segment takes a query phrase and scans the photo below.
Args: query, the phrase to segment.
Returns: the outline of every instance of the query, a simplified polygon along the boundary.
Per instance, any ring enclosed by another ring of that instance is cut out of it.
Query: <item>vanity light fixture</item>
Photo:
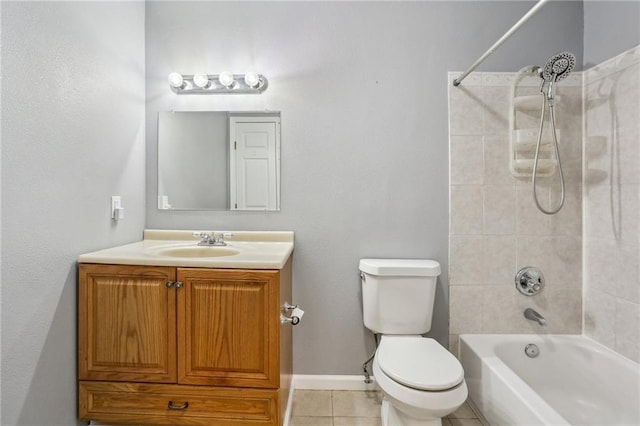
[[[173,89],[184,89],[186,86],[182,75],[174,72],[169,74],[168,78],[169,84]]]
[[[217,75],[213,75],[201,73],[190,75],[184,75],[174,72],[169,75],[169,84],[171,88],[176,94],[230,94],[234,93],[241,94],[258,94],[266,90],[268,83],[267,79],[263,75],[253,72],[249,72],[245,74],[233,74],[229,72],[222,72]]]
[[[205,89],[211,86],[211,82],[209,79],[208,75],[202,73],[198,73],[193,76],[193,81],[196,86],[202,89]]]
[[[257,73],[253,72],[249,72],[245,74],[244,79],[245,84],[250,87],[253,88],[257,87],[260,83],[260,77]]]
[[[235,80],[233,74],[225,71],[225,72],[220,73],[219,78],[220,83],[227,88],[231,88],[234,86]]]

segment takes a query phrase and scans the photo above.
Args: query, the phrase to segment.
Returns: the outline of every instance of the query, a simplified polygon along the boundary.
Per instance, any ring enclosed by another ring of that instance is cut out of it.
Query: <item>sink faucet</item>
[[[537,322],[542,326],[546,326],[547,322],[545,318],[540,314],[538,312],[531,308],[527,308],[524,312],[524,316],[528,319]]]
[[[230,237],[234,235],[229,232],[222,232],[217,234],[213,232],[209,233],[203,232],[193,232],[193,237],[200,237],[201,241],[198,244],[198,246],[225,246],[227,245],[224,240],[225,237]]]

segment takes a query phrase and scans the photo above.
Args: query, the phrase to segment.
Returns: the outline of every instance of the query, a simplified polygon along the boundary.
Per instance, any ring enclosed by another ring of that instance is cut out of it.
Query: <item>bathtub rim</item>
[[[630,367],[640,367],[640,364],[601,343],[587,335],[583,334],[489,334],[491,333],[475,334],[466,333],[458,335],[458,353],[455,355],[460,359],[460,342],[464,339],[467,341],[477,341],[477,339],[486,339],[493,338],[500,340],[512,338],[527,339],[527,343],[544,343],[549,340],[559,340],[578,341],[585,340],[598,349],[598,351],[619,360]],[[487,346],[487,342],[478,342],[479,351],[474,350],[475,353],[482,356],[496,356],[492,349],[493,346]]]

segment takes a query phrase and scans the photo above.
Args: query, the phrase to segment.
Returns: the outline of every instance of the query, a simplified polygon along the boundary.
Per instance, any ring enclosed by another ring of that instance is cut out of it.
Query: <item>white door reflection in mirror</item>
[[[278,117],[230,117],[230,186],[231,210],[279,210],[279,172],[278,168],[280,147],[279,142],[280,122]]]

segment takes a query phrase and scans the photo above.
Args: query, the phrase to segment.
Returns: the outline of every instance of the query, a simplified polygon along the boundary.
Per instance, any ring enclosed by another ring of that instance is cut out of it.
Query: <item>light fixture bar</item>
[[[252,73],[242,74],[231,74],[226,72],[216,75],[197,74],[195,75],[181,75],[182,79],[181,84],[178,84],[178,73],[171,73],[169,77],[169,83],[171,90],[178,94],[258,94],[266,90],[268,83],[267,79],[261,74]],[[204,79],[205,75],[208,79],[208,85]],[[234,78],[230,79],[231,75]]]

